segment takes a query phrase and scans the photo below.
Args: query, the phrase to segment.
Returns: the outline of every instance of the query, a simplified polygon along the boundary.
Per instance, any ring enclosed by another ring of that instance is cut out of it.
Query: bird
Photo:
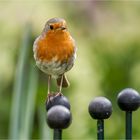
[[[62,90],[63,87],[68,87],[70,84],[66,76],[66,72],[70,70],[73,66],[76,58],[76,54],[77,48],[75,44],[75,41],[68,30],[66,21],[62,18],[58,18],[54,17],[56,18],[52,18],[47,21],[44,28],[41,33],[35,40],[33,44],[33,49],[34,57],[37,67],[43,72],[48,75],[48,96],[52,95],[51,94],[51,81],[52,79],[56,79],[57,84],[59,88],[57,93],[61,95],[63,95],[61,90]]]

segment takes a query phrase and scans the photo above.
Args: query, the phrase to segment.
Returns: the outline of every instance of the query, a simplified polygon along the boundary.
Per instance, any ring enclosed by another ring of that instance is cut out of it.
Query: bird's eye
[[[53,30],[54,29],[53,25],[50,25],[50,29]]]

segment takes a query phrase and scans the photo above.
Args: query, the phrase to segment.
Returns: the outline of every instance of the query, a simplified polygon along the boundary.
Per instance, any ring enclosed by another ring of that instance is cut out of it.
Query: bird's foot
[[[47,102],[51,102],[55,96],[56,98],[58,96],[62,96],[64,95],[60,92],[56,92],[58,93],[48,93],[47,99],[46,100]]]
[[[48,102],[52,100],[50,99],[55,95],[52,93],[48,93],[47,99],[46,99]]]
[[[63,96],[62,92],[59,92],[54,95],[56,96]]]

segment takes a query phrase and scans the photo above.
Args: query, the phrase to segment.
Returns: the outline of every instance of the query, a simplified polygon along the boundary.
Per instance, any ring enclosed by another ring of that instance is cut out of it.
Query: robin
[[[48,75],[48,95],[50,95],[51,94],[50,89],[51,78],[55,78],[59,87],[59,89],[58,93],[61,94],[62,87],[68,87],[69,85],[68,79],[67,78],[65,74],[68,71],[73,67],[75,58],[76,58],[76,48],[74,39],[71,36],[67,28],[67,25],[65,20],[61,18],[52,18],[47,21],[43,30],[40,36],[36,38],[36,39],[33,46],[34,58],[39,69]]]

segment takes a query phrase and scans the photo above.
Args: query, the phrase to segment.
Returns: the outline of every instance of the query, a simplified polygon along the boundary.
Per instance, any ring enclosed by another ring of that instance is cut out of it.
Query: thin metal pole
[[[104,138],[104,120],[97,120],[97,139],[99,140],[103,140]]]
[[[62,140],[62,130],[60,129],[54,129],[54,131],[53,140]]]
[[[126,140],[132,140],[132,111],[126,111],[126,126],[125,124],[126,128]]]

